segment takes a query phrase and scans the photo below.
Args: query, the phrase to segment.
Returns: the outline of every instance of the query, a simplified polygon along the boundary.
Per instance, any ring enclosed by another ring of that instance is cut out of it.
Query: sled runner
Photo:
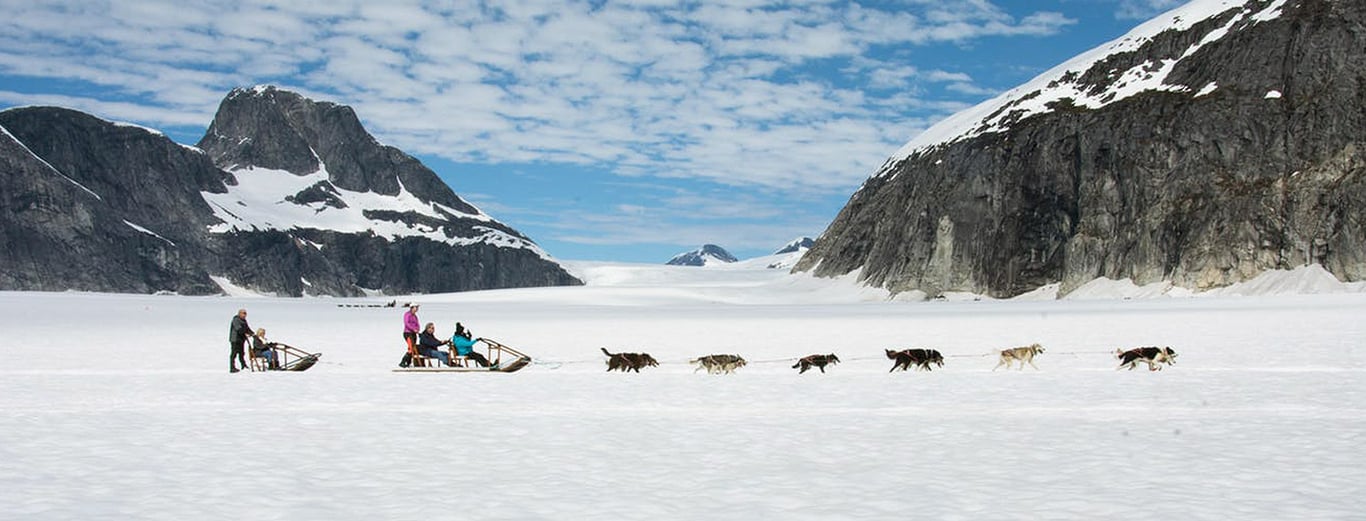
[[[531,361],[531,357],[515,349],[493,340],[481,337],[475,340],[475,344],[482,343],[486,346],[490,367],[481,367],[473,360],[468,357],[458,355],[452,346],[449,353],[452,366],[448,367],[440,365],[440,361],[433,358],[410,354],[405,359],[411,360],[411,366],[395,368],[392,372],[450,372],[454,373],[467,372],[494,372],[509,373],[517,371],[529,365]]]
[[[307,370],[317,363],[322,353],[310,353],[282,343],[272,342],[267,345],[274,349],[277,354],[279,364],[275,367],[271,367],[269,359],[263,356],[257,356],[255,349],[248,349],[250,361],[250,367],[253,372],[260,371],[294,371],[299,372]]]

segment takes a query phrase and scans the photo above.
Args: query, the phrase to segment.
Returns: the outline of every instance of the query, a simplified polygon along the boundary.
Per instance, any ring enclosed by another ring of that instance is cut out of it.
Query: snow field
[[[420,316],[448,334],[455,322],[532,354],[540,362],[514,374],[399,374],[401,308],[337,308],[350,300],[0,293],[5,328],[0,343],[0,519],[906,519],[1353,519],[1366,510],[1358,485],[1366,479],[1362,442],[1366,426],[1365,296],[1358,294],[1233,298],[1011,302],[865,302],[853,291],[830,303],[832,293],[735,270],[667,271],[636,277],[616,273],[613,285],[420,296]],[[227,374],[227,321],[240,306],[272,339],[323,353],[322,363],[305,373]],[[1180,353],[1176,365],[1158,373],[1114,370],[1113,348],[1168,344]],[[934,347],[948,356],[943,370],[889,374],[882,348]],[[663,365],[637,374],[606,373],[599,349],[651,352]],[[995,350],[1035,342],[1046,346],[1034,369],[992,372]],[[753,363],[732,375],[695,374],[686,359],[713,353],[740,353]],[[836,352],[844,363],[798,376],[791,358]]]

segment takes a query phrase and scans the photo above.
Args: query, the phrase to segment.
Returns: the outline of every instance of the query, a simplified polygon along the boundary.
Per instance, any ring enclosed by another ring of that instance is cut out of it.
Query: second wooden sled
[[[475,344],[482,343],[487,347],[487,357],[492,367],[486,368],[478,366],[474,361],[456,355],[453,347],[449,352],[452,361],[458,365],[451,367],[440,367],[435,359],[427,359],[433,365],[425,367],[416,366],[395,368],[392,372],[435,373],[463,373],[467,372],[484,373],[496,372],[501,373],[510,373],[518,371],[531,363],[531,357],[513,348],[493,340],[482,337],[475,340]]]

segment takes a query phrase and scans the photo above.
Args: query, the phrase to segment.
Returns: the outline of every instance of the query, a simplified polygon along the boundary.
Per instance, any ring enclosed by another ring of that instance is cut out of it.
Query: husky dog
[[[1019,361],[1019,368],[1021,371],[1026,363],[1038,370],[1038,367],[1033,363],[1033,359],[1039,354],[1044,352],[1044,348],[1039,344],[1035,343],[1025,347],[1019,347],[1003,350],[999,352],[999,361],[997,366],[993,368],[993,371],[1004,365],[1009,370],[1013,363]]]
[[[799,374],[804,373],[811,367],[816,367],[824,374],[824,367],[829,364],[836,364],[840,362],[837,356],[833,354],[815,354],[809,355],[798,360],[792,368],[800,368]]]
[[[1177,353],[1169,347],[1154,347],[1150,346],[1124,350],[1116,349],[1116,357],[1121,361],[1116,370],[1127,367],[1130,371],[1134,369],[1138,363],[1146,363],[1150,371],[1157,371],[1162,369],[1160,364],[1165,363],[1173,366]]]
[[[608,356],[607,365],[607,371],[619,370],[623,372],[632,370],[639,373],[641,368],[646,366],[653,367],[658,366],[657,360],[647,353],[612,353],[601,347],[602,352]]]
[[[904,371],[909,369],[912,364],[916,365],[917,370],[924,370],[928,371],[932,370],[930,364],[935,364],[942,368],[944,363],[943,357],[937,350],[931,349],[906,349],[899,351],[885,350],[887,358],[894,360],[894,364],[890,372],[900,369]]]
[[[745,366],[747,363],[745,359],[738,355],[728,354],[715,354],[692,359],[689,363],[698,365],[694,372],[705,368],[709,374],[728,374],[732,373],[737,369]]]

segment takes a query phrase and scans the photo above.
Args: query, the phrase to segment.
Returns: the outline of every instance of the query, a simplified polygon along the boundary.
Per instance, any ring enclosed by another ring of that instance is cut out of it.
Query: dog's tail
[[[614,356],[614,354],[607,351],[604,346],[604,348],[600,348],[603,353],[607,356],[610,357]]]
[[[801,365],[801,361],[798,361],[797,363],[792,366],[792,368],[797,368]]]

